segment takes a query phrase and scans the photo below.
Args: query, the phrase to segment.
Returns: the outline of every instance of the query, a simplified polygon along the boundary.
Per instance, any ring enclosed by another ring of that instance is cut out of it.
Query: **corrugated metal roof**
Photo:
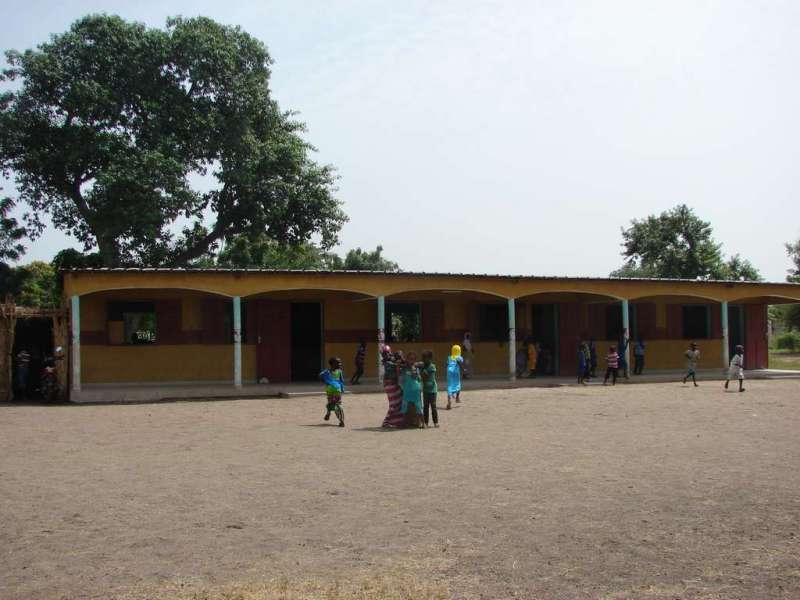
[[[332,270],[248,268],[217,268],[127,267],[109,267],[107,268],[93,268],[63,269],[64,273],[130,273],[134,272],[151,273],[245,273],[338,275],[347,274],[374,276],[453,277],[506,279],[588,281],[669,282],[698,283],[800,286],[798,283],[779,282],[726,280],[675,279],[661,278],[623,278],[580,276],[556,276],[445,272],[401,271]]]

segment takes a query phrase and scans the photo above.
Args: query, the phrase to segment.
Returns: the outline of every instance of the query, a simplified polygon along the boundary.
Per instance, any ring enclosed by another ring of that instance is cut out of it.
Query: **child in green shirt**
[[[326,413],[324,417],[326,421],[330,419],[331,412],[335,413],[339,421],[339,427],[344,427],[344,414],[341,401],[344,390],[344,376],[341,368],[342,364],[341,359],[337,357],[333,357],[329,361],[330,368],[320,373],[320,377],[325,384],[327,398]]]
[[[420,370],[422,378],[423,388],[424,420],[427,428],[431,413],[435,429],[438,428],[438,417],[437,404],[438,388],[436,378],[436,367],[433,361],[433,354],[431,350],[425,350],[422,355],[423,361]]]

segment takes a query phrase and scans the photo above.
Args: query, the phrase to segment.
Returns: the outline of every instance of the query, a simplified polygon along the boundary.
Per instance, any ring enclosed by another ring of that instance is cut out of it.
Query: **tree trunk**
[[[106,238],[98,238],[98,247],[103,263],[104,267],[108,267],[111,268],[120,266],[120,255],[119,248],[116,241]]]

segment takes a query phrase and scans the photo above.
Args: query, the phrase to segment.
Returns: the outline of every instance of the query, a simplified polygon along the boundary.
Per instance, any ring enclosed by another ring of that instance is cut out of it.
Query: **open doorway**
[[[15,400],[19,401],[37,397],[41,384],[41,376],[45,358],[54,356],[54,346],[53,319],[49,317],[33,317],[17,319],[15,327],[14,342],[12,353],[13,367],[13,375],[12,386]],[[28,363],[27,369],[23,369],[26,359]],[[25,353],[29,358],[25,359]]]
[[[537,361],[537,372],[541,375],[553,375],[558,373],[559,367],[559,343],[558,320],[558,306],[554,304],[533,304],[531,308],[531,317],[532,331],[531,340],[540,344],[540,355]]]
[[[729,347],[729,356],[733,356],[737,345],[745,346],[745,312],[741,305],[730,305],[728,311]]]
[[[323,364],[322,349],[322,311],[320,302],[300,302],[291,304],[291,381],[312,381],[317,380]]]

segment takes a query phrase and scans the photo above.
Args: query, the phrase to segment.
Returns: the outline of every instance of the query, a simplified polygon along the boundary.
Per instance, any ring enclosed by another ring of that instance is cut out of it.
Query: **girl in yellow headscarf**
[[[450,355],[447,360],[447,404],[446,409],[451,409],[451,399],[454,398],[456,402],[460,402],[461,380],[464,364],[464,360],[461,354],[461,347],[453,344]]]

